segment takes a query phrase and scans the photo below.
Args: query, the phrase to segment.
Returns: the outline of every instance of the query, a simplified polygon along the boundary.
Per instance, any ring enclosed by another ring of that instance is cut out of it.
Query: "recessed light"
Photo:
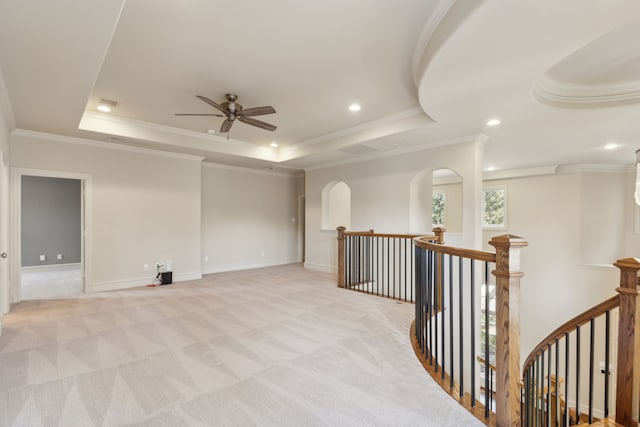
[[[98,104],[97,108],[99,111],[107,113],[112,111],[112,108],[116,106],[117,105],[117,101],[108,100],[104,99],[101,99],[99,105]]]
[[[349,110],[352,112],[357,112],[361,110],[361,106],[359,105],[360,104],[354,103],[349,106]]]
[[[487,121],[486,125],[489,126],[496,126],[500,124],[502,122],[499,119],[495,118]]]
[[[488,168],[487,166],[487,171],[492,171],[496,170],[496,167],[494,166],[489,166]]]
[[[275,142],[272,142],[270,145],[270,147],[275,148],[279,147],[277,146],[279,145]]]
[[[614,143],[607,143],[604,147],[604,149],[608,150],[612,150],[618,147],[618,144]]]

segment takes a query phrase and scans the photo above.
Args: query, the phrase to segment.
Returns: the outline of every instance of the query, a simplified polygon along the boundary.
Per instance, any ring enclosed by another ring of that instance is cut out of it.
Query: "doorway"
[[[51,171],[27,170],[14,170],[12,195],[15,209],[12,214],[13,248],[14,257],[12,265],[12,302],[30,299],[44,299],[72,297],[89,290],[86,281],[87,273],[86,253],[87,245],[87,192],[91,177],[79,174]]]

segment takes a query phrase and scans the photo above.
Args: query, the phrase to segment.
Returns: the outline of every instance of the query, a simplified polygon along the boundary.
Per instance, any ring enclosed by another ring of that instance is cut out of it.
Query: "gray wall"
[[[81,180],[30,176],[22,176],[21,205],[21,254],[23,267],[31,266],[72,263],[81,262]],[[46,261],[40,261],[40,254],[46,255]],[[57,260],[57,254],[63,254],[63,260]]]

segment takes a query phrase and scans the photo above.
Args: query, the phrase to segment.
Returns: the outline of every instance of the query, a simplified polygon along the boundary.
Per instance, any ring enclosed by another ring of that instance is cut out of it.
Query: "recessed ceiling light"
[[[499,119],[495,118],[487,121],[486,125],[489,126],[496,126],[500,124],[502,122]]]
[[[494,166],[489,166],[488,168],[487,166],[487,171],[492,171],[496,170],[496,167]]]
[[[618,144],[614,143],[607,143],[604,147],[604,149],[608,150],[612,150],[618,147]]]
[[[99,105],[98,104],[97,108],[99,111],[107,113],[112,111],[112,108],[116,106],[117,105],[117,101],[108,100],[104,99],[101,99]]]
[[[349,106],[349,110],[352,112],[356,112],[361,110],[361,106],[358,104],[356,103],[354,103]]]
[[[279,145],[275,142],[272,142],[270,145],[270,147],[275,148],[279,147],[277,146]]]

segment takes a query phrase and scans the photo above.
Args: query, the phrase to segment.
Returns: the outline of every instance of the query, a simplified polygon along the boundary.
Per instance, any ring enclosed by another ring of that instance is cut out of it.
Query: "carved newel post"
[[[489,243],[496,249],[496,268],[492,273],[496,278],[496,413],[496,423],[497,427],[508,426],[521,426],[520,409],[521,403],[520,380],[521,375],[520,370],[520,278],[524,275],[521,271],[520,260],[520,251],[529,244],[520,237],[509,235],[495,236]]]
[[[338,286],[344,288],[345,286],[345,233],[346,227],[342,226],[336,227],[338,234],[337,238],[338,242]]]
[[[638,426],[633,416],[634,406],[638,404],[638,379],[640,367],[633,365],[637,363],[636,359],[640,353],[638,347],[640,335],[634,333],[639,320],[637,313],[638,281],[638,272],[640,268],[640,260],[632,258],[618,260],[614,265],[620,269],[620,287],[615,290],[619,293],[620,304],[619,309],[618,350],[616,393],[616,409],[615,422],[625,426]]]

